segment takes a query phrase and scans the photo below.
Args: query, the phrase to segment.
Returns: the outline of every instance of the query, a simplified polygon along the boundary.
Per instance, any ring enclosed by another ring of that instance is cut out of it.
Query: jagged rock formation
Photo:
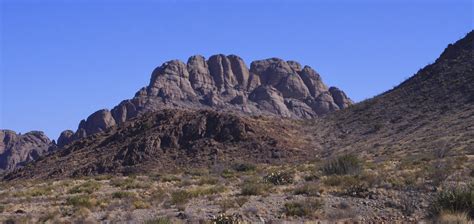
[[[154,70],[149,85],[139,90],[133,99],[123,101],[109,112],[108,110],[100,110],[81,122],[77,131],[72,135],[61,135],[61,146],[80,138],[103,131],[116,124],[120,124],[143,113],[169,108],[215,109],[221,111],[237,111],[243,114],[256,115],[273,115],[291,118],[314,118],[338,110],[346,108],[353,103],[342,91],[334,87],[329,88],[323,83],[319,74],[309,66],[302,67],[298,62],[273,58],[251,62],[250,69],[240,57],[233,55],[213,55],[207,61],[203,56],[197,55],[189,58],[186,64],[178,60],[168,61]]]
[[[303,134],[293,129],[292,121],[275,118],[254,118],[226,113],[221,113],[211,110],[197,110],[165,109],[157,112],[148,113],[119,125],[110,128],[107,132],[103,132],[77,140],[54,153],[40,159],[26,167],[19,169],[8,174],[5,178],[10,179],[30,177],[35,178],[52,178],[73,177],[106,173],[124,173],[135,172],[144,173],[152,170],[157,171],[188,167],[203,167],[235,161],[273,162],[296,161],[307,157],[304,153],[313,148],[312,144],[307,144],[295,139]]]
[[[39,156],[51,151],[55,149],[54,144],[43,132],[35,131],[29,132],[25,134],[18,134],[13,131],[7,130],[0,130],[0,172],[13,169],[26,163],[30,161],[36,160]]]

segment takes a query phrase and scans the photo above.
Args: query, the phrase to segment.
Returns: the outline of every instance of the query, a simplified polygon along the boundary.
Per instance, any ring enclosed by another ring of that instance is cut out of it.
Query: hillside
[[[389,158],[396,156],[404,157],[408,154],[419,154],[438,151],[452,155],[474,155],[474,149],[474,87],[474,58],[473,54],[474,33],[470,32],[466,37],[447,47],[436,62],[423,68],[416,74],[393,89],[373,98],[352,106],[347,109],[320,119],[315,120],[313,133],[317,133],[318,141],[323,143],[328,155],[335,152],[355,152]]]

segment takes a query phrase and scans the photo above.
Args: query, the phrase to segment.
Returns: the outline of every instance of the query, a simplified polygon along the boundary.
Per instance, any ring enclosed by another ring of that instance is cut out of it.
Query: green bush
[[[323,204],[320,200],[312,198],[313,199],[308,199],[301,201],[296,201],[290,202],[285,204],[284,211],[287,216],[309,217],[313,216],[316,211],[321,208],[322,208]]]
[[[444,190],[438,193],[432,205],[435,213],[438,214],[442,211],[448,211],[454,213],[468,213],[471,218],[474,218],[474,183],[472,183],[468,186],[464,187],[458,187]]]
[[[342,155],[344,156],[340,156],[335,159],[331,160],[324,164],[322,171],[327,175],[349,175],[358,174],[361,172],[362,168],[362,164],[360,160],[355,156],[351,155]]]
[[[289,184],[293,182],[293,174],[289,172],[279,171],[277,172],[273,172],[265,176],[264,179],[265,182],[274,184],[275,185],[282,185]]]

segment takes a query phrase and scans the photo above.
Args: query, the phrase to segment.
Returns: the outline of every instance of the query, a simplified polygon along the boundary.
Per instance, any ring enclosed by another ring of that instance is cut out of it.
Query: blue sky
[[[151,71],[167,60],[176,59],[186,60],[190,55],[201,54],[207,57],[215,53],[238,54],[249,64],[253,60],[274,57],[298,61],[316,69],[327,84],[341,87],[355,102],[372,97],[395,86],[424,66],[434,61],[447,44],[461,38],[473,28],[473,6],[471,0],[365,0],[355,1],[343,0],[307,1],[289,0],[285,1],[267,0],[217,1],[165,0],[161,1],[141,0],[128,1],[94,0],[65,0],[61,1],[41,0],[0,0],[1,37],[0,54],[0,127],[23,133],[32,130],[43,130],[50,138],[56,138],[63,129],[76,130],[79,121],[98,109],[111,108],[124,99],[131,98],[138,89],[148,84]]]

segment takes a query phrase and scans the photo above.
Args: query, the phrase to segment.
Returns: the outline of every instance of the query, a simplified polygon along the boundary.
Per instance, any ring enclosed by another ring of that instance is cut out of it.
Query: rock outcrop
[[[5,176],[6,180],[21,178],[36,178],[41,179],[86,176],[101,174],[114,174],[147,173],[151,171],[166,171],[177,168],[190,168],[207,167],[228,164],[238,161],[243,161],[263,163],[277,163],[289,161],[295,162],[308,158],[306,152],[313,150],[316,146],[300,141],[294,141],[295,137],[306,135],[302,130],[294,129],[293,121],[277,118],[242,116],[230,113],[222,113],[211,110],[165,109],[144,114],[121,125],[117,125],[100,134],[76,140],[46,157],[33,163],[29,166],[15,170]]]
[[[55,149],[55,145],[43,132],[35,131],[29,132],[25,134],[18,134],[13,131],[7,130],[0,130],[0,172],[11,170],[33,160],[37,159],[38,157],[47,153]]]
[[[139,90],[133,99],[123,101],[109,112],[108,110],[100,110],[81,122],[78,129],[72,136],[70,132],[63,134],[59,144],[63,145],[80,138],[104,131],[113,126],[124,122],[141,114],[166,108],[211,109],[222,111],[231,111],[248,115],[267,115],[298,119],[315,118],[347,107],[353,103],[342,91],[334,87],[328,88],[323,82],[319,74],[309,66],[302,66],[297,62],[273,58],[251,62],[250,69],[241,58],[235,55],[224,55],[220,54],[211,56],[207,61],[203,56],[197,55],[190,57],[186,63],[176,60],[166,62],[154,70],[148,86]]]

